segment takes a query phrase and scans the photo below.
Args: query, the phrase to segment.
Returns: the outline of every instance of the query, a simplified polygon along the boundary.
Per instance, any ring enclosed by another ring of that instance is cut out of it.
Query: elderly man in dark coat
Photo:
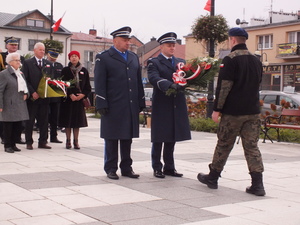
[[[3,127],[4,143],[5,152],[12,153],[16,151],[22,151],[16,147],[16,144],[19,139],[18,131],[22,125],[22,121],[29,119],[28,112],[26,102],[28,95],[28,89],[26,83],[25,78],[20,69],[21,62],[19,53],[11,53],[6,57],[6,61],[8,65],[7,68],[0,73],[0,119],[3,123]]]
[[[174,57],[175,46],[177,35],[172,31],[161,36],[158,40],[160,44],[161,53],[155,58],[149,59],[148,64],[148,77],[150,82],[153,86],[152,110],[151,131],[152,153],[151,152],[152,163],[152,167],[154,171],[154,176],[158,178],[163,178],[167,175],[178,177],[182,177],[183,174],[177,172],[175,168],[174,157],[174,152],[175,142],[191,139],[189,123],[185,95],[181,87],[177,84],[173,83],[172,76],[176,69],[176,65],[180,62],[184,62],[184,60]],[[176,94],[168,95],[165,93],[169,88],[173,89]],[[162,148],[163,143],[164,144],[163,153],[164,167],[160,160]]]
[[[141,77],[141,72],[138,58],[136,54],[128,50],[130,45],[130,37],[131,27],[123,27],[111,33],[114,44],[110,49],[97,55],[94,74],[95,78],[96,106],[101,115],[101,138],[105,138],[105,156],[104,169],[109,179],[118,179],[116,172],[118,168],[118,144],[120,141],[120,153],[121,157],[120,168],[122,176],[126,176],[132,178],[137,178],[140,176],[134,173],[132,167],[131,150],[132,138],[139,137],[139,112],[145,107],[144,92]]]
[[[43,59],[45,52],[45,47],[43,43],[39,42],[34,45],[34,55],[32,58],[25,60],[22,69],[26,79],[30,97],[27,101],[27,105],[29,114],[29,120],[26,121],[25,128],[26,148],[29,150],[33,150],[33,138],[32,136],[35,119],[37,119],[38,124],[40,133],[39,132],[38,148],[47,149],[52,149],[48,144],[47,146],[48,132],[48,116],[49,98],[44,98],[40,97],[37,91],[40,81],[44,75],[44,73],[48,75],[52,73],[52,64],[47,60]]]

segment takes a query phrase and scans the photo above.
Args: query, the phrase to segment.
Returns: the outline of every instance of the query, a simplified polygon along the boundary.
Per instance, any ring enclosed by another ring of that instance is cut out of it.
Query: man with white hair
[[[26,148],[29,150],[33,150],[33,140],[32,136],[34,123],[36,118],[39,126],[39,133],[38,148],[51,149],[50,145],[47,145],[48,133],[48,116],[49,98],[41,98],[37,92],[38,86],[42,77],[46,74],[51,74],[52,70],[52,64],[48,60],[44,59],[45,51],[45,47],[43,43],[39,42],[34,45],[34,55],[32,58],[25,60],[22,69],[23,72],[27,81],[28,88],[30,97],[27,101],[27,105],[29,114],[29,120],[27,120],[25,126],[25,130]]]

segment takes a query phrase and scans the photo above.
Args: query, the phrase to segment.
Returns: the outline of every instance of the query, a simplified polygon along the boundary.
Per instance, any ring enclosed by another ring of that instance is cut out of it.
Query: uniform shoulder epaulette
[[[98,52],[98,54],[102,54],[108,51],[109,50],[104,50],[100,52]]]

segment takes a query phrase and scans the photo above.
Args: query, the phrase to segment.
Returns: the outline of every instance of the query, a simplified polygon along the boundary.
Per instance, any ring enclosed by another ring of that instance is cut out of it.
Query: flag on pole
[[[64,13],[62,17],[57,21],[53,24],[52,28],[54,32],[58,31],[59,28],[63,17],[64,17],[65,13]]]
[[[204,8],[204,10],[206,10],[210,12],[211,10],[211,0],[208,0]]]

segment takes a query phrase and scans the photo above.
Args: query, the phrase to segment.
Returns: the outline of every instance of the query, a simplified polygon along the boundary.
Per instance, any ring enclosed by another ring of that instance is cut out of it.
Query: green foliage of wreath
[[[59,53],[62,53],[63,51],[63,47],[64,49],[63,43],[57,40],[54,40],[46,39],[41,42],[45,45],[45,52],[47,53],[50,48],[56,49]]]
[[[228,33],[229,28],[226,20],[222,15],[218,15],[214,16],[206,15],[207,16],[202,16],[197,19],[192,27],[192,34],[198,42],[204,40],[208,41],[212,40],[218,43],[225,42],[228,38]]]

